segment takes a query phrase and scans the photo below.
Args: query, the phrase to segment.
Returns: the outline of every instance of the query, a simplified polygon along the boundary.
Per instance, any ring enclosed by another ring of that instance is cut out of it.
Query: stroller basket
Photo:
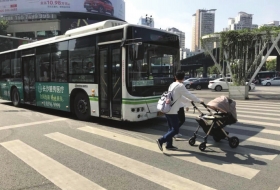
[[[214,137],[216,138],[223,139],[226,137],[222,130],[220,129],[225,127],[228,123],[230,115],[222,113],[217,113],[219,114],[214,114],[215,116],[216,121],[212,120],[213,119],[209,120],[207,117],[201,116],[197,117],[196,120],[199,125],[203,130],[205,133],[206,135],[210,129],[211,125],[213,124],[212,130],[210,131],[209,135]],[[217,124],[218,121],[220,125]]]

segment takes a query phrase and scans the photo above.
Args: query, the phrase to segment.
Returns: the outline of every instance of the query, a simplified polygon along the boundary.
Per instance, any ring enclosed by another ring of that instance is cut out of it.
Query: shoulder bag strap
[[[173,88],[172,93],[173,96],[173,90],[180,84],[178,84]],[[173,106],[180,97],[172,104],[170,105]]]

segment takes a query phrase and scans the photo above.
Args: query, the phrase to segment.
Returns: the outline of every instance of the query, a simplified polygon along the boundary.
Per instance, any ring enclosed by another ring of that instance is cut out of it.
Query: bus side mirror
[[[130,58],[132,61],[139,60],[143,60],[144,58],[144,47],[142,43],[134,43],[136,44],[132,44],[130,49],[129,56],[130,54]]]

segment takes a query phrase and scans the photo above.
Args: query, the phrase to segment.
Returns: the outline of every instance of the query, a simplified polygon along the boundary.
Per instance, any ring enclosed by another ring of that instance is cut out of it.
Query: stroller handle
[[[201,114],[203,114],[198,108],[192,100],[191,103],[192,104],[194,109],[194,114],[196,109],[197,110],[199,110],[197,111]]]
[[[201,102],[202,105],[206,108],[208,108],[204,102]]]
[[[213,117],[214,114],[212,112],[207,106],[204,102],[199,103],[202,104]],[[197,110],[202,114],[202,113],[197,107],[192,100],[191,103],[192,104],[194,108],[194,113],[196,109]]]

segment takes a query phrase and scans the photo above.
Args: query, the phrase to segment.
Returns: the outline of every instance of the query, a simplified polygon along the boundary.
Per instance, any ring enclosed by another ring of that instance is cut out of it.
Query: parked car
[[[211,78],[200,78],[194,81],[190,82],[190,84],[189,88],[196,89],[196,90],[207,89],[208,87],[209,81],[214,79]]]
[[[187,80],[183,81],[183,83],[187,89],[189,89],[190,83],[193,81],[198,80],[198,78],[188,78]]]
[[[276,85],[280,85],[280,77],[275,77],[275,78],[264,80],[260,83],[265,86]]]
[[[209,81],[208,89],[209,88],[216,91],[227,90],[228,90],[228,86],[224,79],[223,78],[219,78],[211,81]],[[255,84],[253,83],[251,83],[249,87],[249,91],[254,90],[255,90]],[[229,85],[232,84],[232,79],[230,77],[226,77],[226,79]],[[245,83],[248,84],[248,82]]]
[[[98,11],[99,13],[106,14],[104,13],[109,12],[111,15],[112,17],[114,14],[114,8],[110,0],[85,0],[84,5],[84,9],[85,7],[87,11],[90,12],[93,10]]]

